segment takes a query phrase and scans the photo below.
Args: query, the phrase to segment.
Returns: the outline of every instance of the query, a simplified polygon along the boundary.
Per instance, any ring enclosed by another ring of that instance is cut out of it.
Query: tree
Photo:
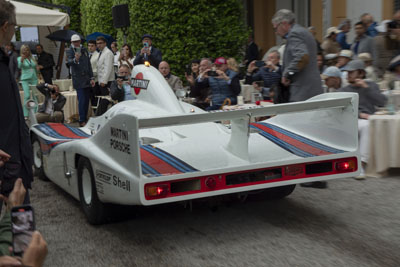
[[[226,0],[222,1],[216,0],[155,0],[151,1],[145,0],[136,0],[128,1],[114,0],[114,4],[128,3],[131,23],[128,36],[128,43],[131,44],[136,51],[142,47],[141,40],[141,36],[146,33],[152,34],[154,38],[153,42],[155,47],[159,48],[163,54],[163,59],[170,63],[172,71],[181,77],[183,77],[185,69],[185,65],[190,63],[191,59],[199,59],[203,57],[210,57],[215,58],[220,56],[229,57],[234,57],[240,60],[249,32],[245,25],[243,17],[244,13],[242,1],[236,0]],[[118,40],[122,41],[122,34],[120,30],[118,36]]]
[[[82,33],[81,28],[81,14],[80,5],[79,1],[75,0],[52,0],[53,5],[54,4],[67,6],[71,8],[70,21],[70,25],[69,29]],[[49,2],[51,1],[46,1]]]
[[[84,35],[87,35],[91,33],[96,31],[101,32],[112,35],[112,36],[116,36],[117,30],[113,26],[112,12],[113,0],[82,0],[80,3],[80,7],[82,15],[82,22],[81,24]]]

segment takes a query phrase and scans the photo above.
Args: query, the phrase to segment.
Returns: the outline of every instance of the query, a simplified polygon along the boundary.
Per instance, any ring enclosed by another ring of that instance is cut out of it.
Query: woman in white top
[[[130,68],[130,70],[132,70],[134,65],[133,64],[135,58],[133,55],[131,48],[128,44],[124,44],[126,45],[123,45],[121,51],[118,63],[118,67],[119,67],[124,64],[128,65]]]

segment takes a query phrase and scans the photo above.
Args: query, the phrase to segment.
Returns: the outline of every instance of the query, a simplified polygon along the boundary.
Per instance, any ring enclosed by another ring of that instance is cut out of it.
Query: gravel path
[[[232,202],[220,204],[217,210],[211,209],[204,203],[197,203],[191,211],[178,204],[136,209],[130,208],[124,209],[130,217],[122,221],[95,227],[87,224],[77,201],[50,182],[35,181],[30,195],[36,212],[37,228],[41,231],[48,243],[50,249],[45,266],[119,266],[294,266],[380,266],[400,266],[400,192],[400,175],[391,173],[391,177],[380,179],[372,178],[361,181],[348,179],[329,182],[329,188],[325,190],[297,187],[292,195],[281,201],[262,201]]]

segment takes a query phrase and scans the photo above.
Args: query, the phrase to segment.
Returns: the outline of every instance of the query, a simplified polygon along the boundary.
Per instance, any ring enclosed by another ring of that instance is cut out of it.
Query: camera
[[[192,74],[191,65],[186,65],[185,68],[185,72],[187,75],[191,75]]]
[[[255,62],[255,66],[259,68],[265,66],[266,65],[264,61],[259,60]]]
[[[124,81],[128,81],[129,79],[129,77],[127,76],[119,76],[118,74],[117,79],[122,79]]]
[[[29,205],[23,205],[21,206],[13,207],[11,210],[11,219],[12,239],[13,251],[15,255],[20,256],[22,255],[28,246],[31,241],[33,232],[35,231],[35,227],[34,212],[33,207]]]
[[[56,94],[56,90],[53,88],[51,89],[49,89],[51,94]]]
[[[219,75],[217,73],[216,71],[209,71],[208,70],[207,75],[211,77],[215,77]]]

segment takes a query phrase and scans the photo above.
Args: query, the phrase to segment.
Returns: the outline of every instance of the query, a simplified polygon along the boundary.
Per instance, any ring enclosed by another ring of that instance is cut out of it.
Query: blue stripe
[[[181,172],[192,172],[197,171],[197,170],[193,168],[189,168],[183,164],[182,163],[180,160],[171,155],[162,154],[163,150],[154,148],[150,145],[145,145],[147,146],[142,146],[142,148],[151,153],[180,171]]]
[[[270,128],[300,141],[304,143],[312,146],[319,149],[332,153],[343,153],[347,151],[345,151],[333,148],[314,141],[289,131],[274,125],[267,123],[258,123],[260,124]]]
[[[70,125],[65,125],[64,123],[64,127],[65,126],[70,130],[77,135],[81,137],[85,137],[86,138],[91,136],[87,134],[83,131],[77,128],[69,126]]]
[[[277,145],[290,152],[298,156],[303,157],[313,157],[314,155],[304,151],[290,144],[289,144],[282,140],[260,129],[253,125],[250,126],[261,131],[260,134],[261,135],[269,140],[273,142]]]
[[[145,162],[141,161],[142,171],[143,174],[150,174],[154,176],[159,176],[162,175],[147,164]]]
[[[172,160],[173,160],[183,168],[184,168],[188,171],[187,172],[199,171],[198,170],[194,168],[185,162],[184,162],[167,152],[161,149],[152,147],[150,148],[155,150],[154,151],[158,152],[171,159]]]

